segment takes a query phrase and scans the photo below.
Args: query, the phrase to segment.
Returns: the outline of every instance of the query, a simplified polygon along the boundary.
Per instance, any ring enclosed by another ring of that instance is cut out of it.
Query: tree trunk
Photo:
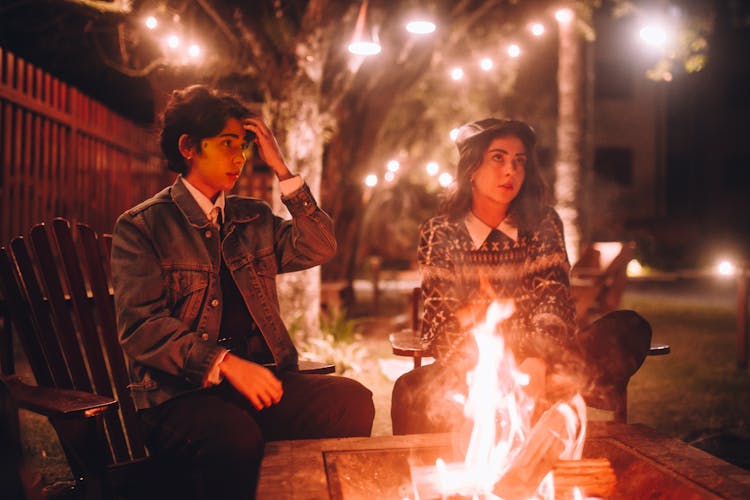
[[[291,84],[287,86],[287,95],[278,100],[266,103],[269,121],[291,171],[302,176],[319,203],[323,152],[323,138],[319,105],[320,101],[320,92],[319,83],[312,81],[301,71]],[[320,335],[319,317],[320,309],[320,266],[307,270],[279,276],[277,283],[282,316],[293,337],[301,339]],[[275,213],[287,218],[289,214],[276,192],[273,197]],[[278,190],[277,183],[274,190]]]
[[[567,251],[571,263],[576,262],[579,254],[581,234],[578,204],[581,178],[583,102],[582,93],[582,51],[581,38],[576,27],[577,20],[574,9],[570,8],[572,20],[559,22],[558,83],[558,113],[556,174],[554,191],[557,210],[564,224]]]

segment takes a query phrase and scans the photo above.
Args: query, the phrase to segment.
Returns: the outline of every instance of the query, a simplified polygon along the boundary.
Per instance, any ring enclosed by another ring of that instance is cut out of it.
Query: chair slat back
[[[17,277],[20,284],[18,302],[32,312],[34,337],[41,338],[42,362],[49,366],[52,380],[43,382],[37,377],[38,383],[52,386],[82,390],[117,398],[120,411],[104,413],[104,421],[110,448],[109,463],[127,462],[147,455],[138,427],[135,408],[128,392],[128,377],[126,364],[117,339],[115,315],[104,252],[107,247],[87,225],[78,224],[75,232],[66,219],[54,219],[51,223],[34,226],[30,232],[31,245],[26,245],[21,237],[14,239],[9,261],[17,263]],[[27,328],[19,328],[21,337],[28,336]]]
[[[24,296],[18,276],[18,271],[15,263],[7,248],[3,247],[0,250],[0,284],[5,304],[5,321],[10,321],[19,334],[19,338],[37,383],[44,386],[54,386],[53,376],[38,334],[39,329],[35,323],[28,302]]]
[[[134,456],[139,457],[144,456],[145,444],[140,433],[136,431],[137,427],[136,409],[128,389],[129,381],[126,362],[117,337],[116,320],[113,296],[110,291],[109,252],[104,253],[111,245],[111,236],[108,236],[109,244],[104,240],[99,241],[96,234],[88,225],[78,223],[77,232],[89,274],[89,282],[97,316],[100,320],[101,336],[105,356],[109,364],[112,386],[119,403],[121,414],[125,422],[130,422],[136,425],[124,425]]]

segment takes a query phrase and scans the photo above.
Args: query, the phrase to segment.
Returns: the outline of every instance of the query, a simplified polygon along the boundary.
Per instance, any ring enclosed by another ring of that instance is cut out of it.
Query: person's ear
[[[186,134],[182,134],[178,140],[178,148],[181,154],[185,159],[190,160],[195,153],[195,148],[192,139]]]

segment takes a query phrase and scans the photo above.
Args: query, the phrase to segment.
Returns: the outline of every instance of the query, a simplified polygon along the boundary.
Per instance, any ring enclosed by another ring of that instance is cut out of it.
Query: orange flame
[[[441,496],[462,495],[477,498],[499,498],[493,492],[493,488],[513,464],[523,444],[533,430],[531,423],[535,402],[523,389],[529,382],[529,376],[518,370],[512,354],[505,346],[503,337],[495,333],[498,324],[513,313],[513,305],[509,302],[501,303],[495,302],[488,308],[485,322],[472,329],[478,348],[478,360],[475,369],[467,374],[468,392],[464,405],[464,414],[474,422],[465,458],[463,463],[446,463],[440,458],[432,470],[420,472],[422,481],[431,483],[430,493]],[[564,449],[559,458],[572,460],[581,458],[586,424],[586,410],[584,401],[579,394],[567,402],[559,402],[547,411],[558,412],[565,422],[565,430],[555,437],[563,443]],[[552,472],[548,472],[539,485],[534,498],[553,499],[555,495]],[[416,499],[421,496],[415,480]],[[462,395],[456,395],[453,399],[459,403],[462,399]]]

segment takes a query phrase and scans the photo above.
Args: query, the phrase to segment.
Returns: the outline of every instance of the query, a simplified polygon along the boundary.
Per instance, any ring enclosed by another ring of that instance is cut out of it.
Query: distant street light
[[[660,48],[664,47],[668,39],[667,33],[664,27],[660,25],[650,24],[641,28],[639,35],[642,41],[651,46],[656,48]]]
[[[718,263],[716,269],[719,275],[726,276],[734,276],[737,270],[734,264],[730,261],[726,260],[722,260],[722,261]]]

